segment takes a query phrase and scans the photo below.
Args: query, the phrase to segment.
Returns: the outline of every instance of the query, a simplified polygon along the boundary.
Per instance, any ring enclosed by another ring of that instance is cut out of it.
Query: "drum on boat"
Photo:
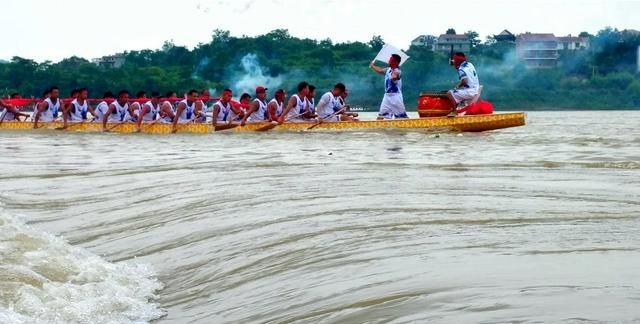
[[[439,117],[445,116],[451,112],[454,107],[452,103],[447,96],[446,92],[425,91],[425,92],[420,93],[418,101],[418,111],[420,118]]]

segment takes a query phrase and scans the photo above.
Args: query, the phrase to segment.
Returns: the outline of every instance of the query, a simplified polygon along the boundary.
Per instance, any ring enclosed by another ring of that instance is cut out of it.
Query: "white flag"
[[[391,45],[387,44],[386,43],[375,58],[374,60],[383,62],[387,63],[390,57],[394,54],[396,54],[400,56],[402,60],[401,61],[400,65],[404,64],[410,57],[405,53],[397,48]]]

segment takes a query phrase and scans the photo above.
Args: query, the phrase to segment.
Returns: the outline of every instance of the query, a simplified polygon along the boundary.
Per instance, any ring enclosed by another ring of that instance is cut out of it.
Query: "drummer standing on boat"
[[[375,65],[375,60],[370,63],[370,68],[376,72],[385,76],[385,94],[382,101],[378,117],[377,120],[388,119],[402,119],[409,118],[403,101],[402,88],[402,82],[401,77],[402,73],[399,67],[402,60],[401,56],[393,53],[388,62],[389,67],[385,69]]]

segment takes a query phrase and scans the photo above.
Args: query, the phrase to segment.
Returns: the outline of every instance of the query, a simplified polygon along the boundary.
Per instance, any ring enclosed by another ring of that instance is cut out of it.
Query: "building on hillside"
[[[435,51],[437,46],[437,41],[438,41],[437,37],[430,35],[421,35],[412,41],[411,45],[414,46],[425,47],[429,50]]]
[[[114,55],[104,56],[100,58],[96,58],[92,60],[92,64],[93,63],[101,67],[110,68],[119,68],[123,66],[126,60],[124,54],[116,54]]]
[[[437,51],[449,53],[453,47],[454,52],[469,52],[471,48],[471,41],[467,35],[461,34],[443,34],[438,37],[436,47]]]
[[[516,47],[517,57],[529,68],[541,69],[544,68],[553,68],[557,66],[559,56],[558,47],[558,41],[554,34],[543,34],[526,33],[518,35],[516,42]]]
[[[587,37],[575,37],[570,35],[563,37],[557,37],[558,43],[558,50],[584,50],[589,48],[590,44],[590,39]]]
[[[509,31],[505,29],[499,34],[493,36],[493,37],[497,43],[508,43],[515,44],[516,40],[516,36]]]

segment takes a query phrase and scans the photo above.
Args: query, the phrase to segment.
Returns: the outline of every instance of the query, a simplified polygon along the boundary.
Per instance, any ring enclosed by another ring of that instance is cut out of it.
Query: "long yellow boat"
[[[226,130],[224,132],[286,131],[292,132],[301,131],[341,130],[397,129],[414,130],[429,130],[463,132],[480,132],[521,126],[525,125],[525,113],[514,113],[453,117],[383,120],[348,122],[327,122],[319,123],[315,122],[287,123],[278,126],[267,123],[248,124],[243,127],[238,127]],[[215,132],[214,127],[209,123],[205,124],[192,123],[179,125],[176,133],[186,133],[203,134]],[[70,123],[64,131],[75,132],[102,132],[102,123],[96,122],[82,122],[80,123]],[[168,124],[154,123],[152,124],[142,124],[141,133],[152,134],[172,134],[172,125]],[[3,121],[0,125],[1,130],[34,130],[32,122]],[[111,132],[124,133],[136,133],[136,127],[134,123],[111,123],[106,126]],[[62,129],[62,122],[44,122],[39,124],[39,129]]]

